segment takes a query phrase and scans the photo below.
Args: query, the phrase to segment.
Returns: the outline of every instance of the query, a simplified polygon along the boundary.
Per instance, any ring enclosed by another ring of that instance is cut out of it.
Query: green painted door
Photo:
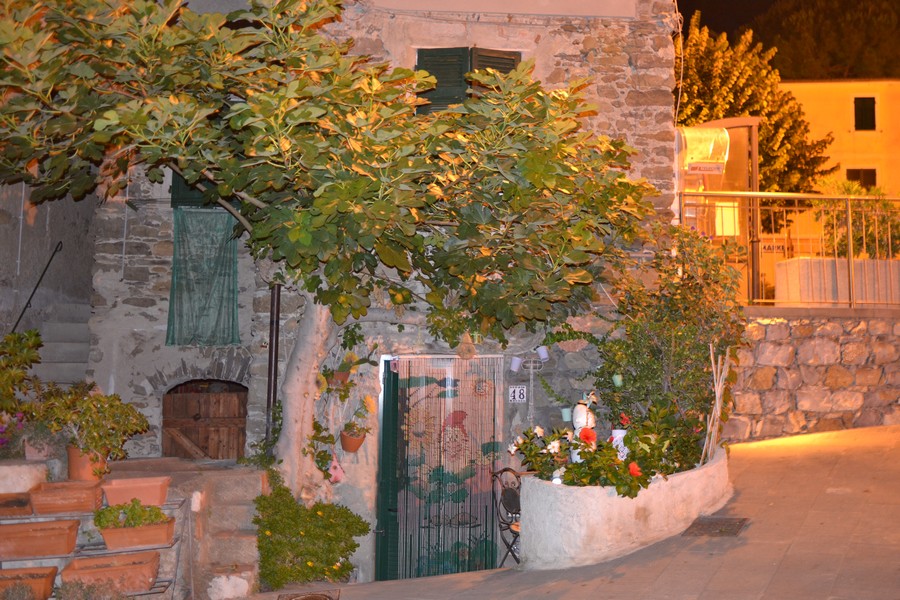
[[[482,357],[466,360],[455,357],[399,357],[385,365],[377,507],[376,578],[380,580],[401,579],[494,568],[497,556],[495,516],[491,492],[491,472],[495,467],[499,449],[502,361],[501,357]]]

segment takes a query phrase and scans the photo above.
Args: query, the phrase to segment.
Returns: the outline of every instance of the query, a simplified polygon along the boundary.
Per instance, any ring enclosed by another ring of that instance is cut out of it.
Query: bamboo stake
[[[731,362],[727,348],[723,355],[715,357],[714,344],[710,343],[710,356],[715,398],[715,404],[708,417],[705,443],[701,456],[700,465],[704,464],[715,456],[719,440],[719,429],[724,399],[725,386]]]

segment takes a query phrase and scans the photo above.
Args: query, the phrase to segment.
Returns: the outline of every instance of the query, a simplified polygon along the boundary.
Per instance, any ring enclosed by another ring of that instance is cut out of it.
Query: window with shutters
[[[237,310],[237,241],[233,235],[235,220],[228,212],[216,205],[204,204],[202,193],[192,188],[177,174],[173,174],[172,195],[174,244],[166,345],[224,346],[240,343]]]
[[[422,95],[431,103],[418,107],[418,114],[424,114],[444,109],[453,104],[458,104],[465,100],[469,85],[465,78],[466,73],[476,70],[491,68],[503,73],[507,73],[516,67],[521,60],[521,53],[517,52],[493,50],[480,48],[450,48],[418,49],[416,69],[428,71],[437,79],[436,88]]]
[[[846,179],[849,181],[854,181],[859,183],[864,188],[872,188],[877,186],[876,169],[846,169]]]
[[[855,121],[855,130],[862,131],[867,130],[871,131],[876,129],[875,108],[875,97],[858,97],[854,99]]]

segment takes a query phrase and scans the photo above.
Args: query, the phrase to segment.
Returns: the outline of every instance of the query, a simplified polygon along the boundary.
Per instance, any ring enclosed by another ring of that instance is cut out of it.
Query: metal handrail
[[[63,244],[60,240],[56,245],[53,252],[47,262],[39,278],[31,292],[10,333],[15,333],[17,328],[21,321],[27,309],[31,306],[31,302],[46,273],[56,254],[62,250]]]
[[[886,305],[893,307],[900,305],[900,245],[897,234],[900,229],[900,198],[886,196],[766,192],[685,191],[678,194],[678,216],[682,224],[692,226],[716,240],[734,239],[747,248],[745,258],[736,263],[746,276],[744,287],[748,304],[819,305],[837,306]],[[759,228],[765,222],[765,232]]]

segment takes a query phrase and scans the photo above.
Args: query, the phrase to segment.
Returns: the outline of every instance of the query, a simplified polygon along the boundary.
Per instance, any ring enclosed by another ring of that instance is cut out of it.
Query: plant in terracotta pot
[[[340,435],[341,445],[344,450],[350,452],[356,452],[364,441],[366,434],[371,430],[365,423],[369,412],[366,401],[361,401],[357,409],[345,424]]]
[[[108,506],[95,511],[93,520],[105,542],[108,549],[119,549],[172,544],[174,535],[174,518],[167,515],[157,506],[145,506],[135,498],[131,503]]]
[[[28,418],[44,423],[51,432],[64,434],[69,444],[70,478],[74,461],[86,456],[92,464],[93,476],[98,477],[108,471],[105,461],[126,458],[124,444],[133,436],[150,428],[146,417],[135,407],[122,401],[117,394],[102,394],[93,382],[81,382],[64,389],[54,384],[38,384],[36,388],[36,401],[31,403]]]

